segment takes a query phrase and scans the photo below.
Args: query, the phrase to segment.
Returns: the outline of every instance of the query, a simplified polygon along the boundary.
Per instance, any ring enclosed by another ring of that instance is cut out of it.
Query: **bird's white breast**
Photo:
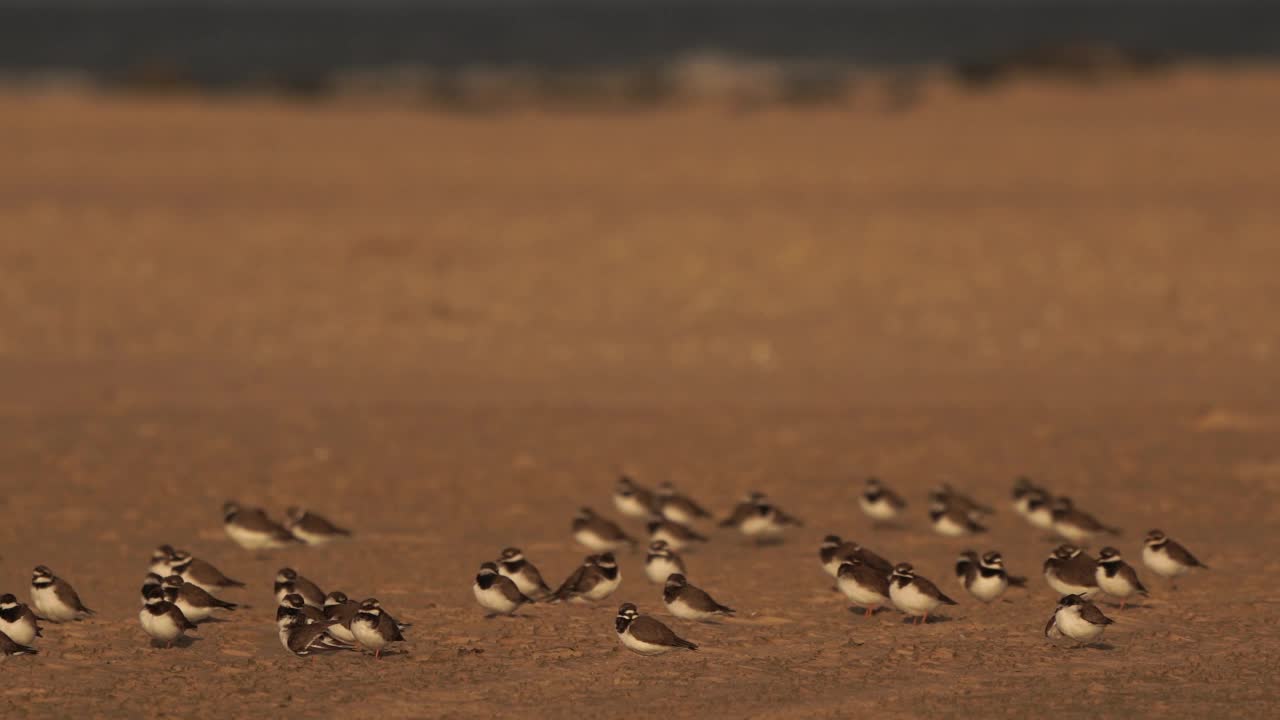
[[[782,526],[777,523],[775,518],[772,513],[765,516],[761,516],[754,513],[741,523],[740,530],[743,534],[750,536],[773,536],[781,534],[783,530]]]
[[[633,517],[648,517],[651,510],[634,495],[625,496],[615,494],[613,498],[616,509],[622,514]]]
[[[53,585],[43,587],[32,586],[31,592],[32,602],[38,615],[54,622],[63,622],[73,620],[77,615],[77,611],[64,603],[58,597]]]
[[[874,519],[879,520],[888,520],[897,516],[898,510],[884,497],[880,497],[874,502],[869,500],[864,496],[860,496],[859,501],[861,508],[865,514]]]
[[[1056,572],[1050,571],[1045,572],[1046,583],[1056,592],[1061,595],[1067,595],[1074,594],[1086,598],[1091,597],[1098,592],[1098,587],[1089,587],[1069,584],[1059,578]]]
[[[938,534],[949,537],[958,537],[968,535],[970,531],[966,525],[957,522],[948,515],[941,515],[939,519],[933,522],[933,528]]]
[[[356,640],[362,645],[373,650],[377,650],[388,644],[385,638],[376,630],[376,626],[358,618],[351,623],[352,632]]]
[[[478,603],[483,607],[494,612],[509,613],[519,606],[513,602],[498,589],[496,585],[486,589],[481,588],[478,583],[473,583],[473,593]]]
[[[1179,563],[1166,553],[1157,551],[1145,546],[1142,555],[1144,564],[1152,570],[1163,577],[1169,578],[1181,575],[1188,571],[1189,567]]]
[[[226,523],[225,528],[226,532],[231,539],[245,549],[254,550],[279,547],[279,542],[274,539],[270,533],[249,530],[233,523]]]
[[[599,582],[588,592],[583,594],[585,598],[592,601],[596,601],[604,599],[611,595],[621,583],[622,574],[619,568],[615,578],[611,580],[603,579]]]
[[[197,607],[193,606],[179,594],[177,601],[174,603],[187,619],[193,623],[198,622],[207,618],[212,614],[212,609],[207,607]]]
[[[1087,642],[1096,638],[1102,634],[1104,626],[1090,623],[1081,616],[1079,606],[1070,606],[1058,609],[1055,615],[1055,624],[1061,633],[1070,638],[1078,641]]]
[[[838,578],[837,585],[843,594],[854,604],[860,607],[878,607],[884,604],[888,599],[873,590],[866,587],[852,578]]]
[[[34,623],[25,621],[20,617],[17,621],[11,622],[0,619],[0,632],[2,632],[15,642],[21,645],[30,645],[34,640],[36,636]]]
[[[574,532],[574,538],[578,543],[591,550],[598,552],[605,552],[615,550],[625,545],[625,541],[607,539],[602,537],[591,529],[584,528]]]
[[[1052,530],[1054,524],[1051,509],[1046,506],[1042,506],[1028,512],[1026,516],[1028,521],[1035,527],[1046,530]]]
[[[702,611],[689,606],[682,598],[677,597],[675,601],[670,603],[664,602],[667,609],[672,615],[680,619],[701,621],[717,617],[717,613]]]
[[[1001,596],[1009,586],[1006,578],[998,575],[986,577],[978,573],[966,589],[976,598],[984,602],[989,602]]]
[[[901,587],[897,582],[890,582],[890,596],[893,603],[900,609],[908,613],[919,613],[931,611],[939,605],[938,600],[920,591],[913,582]]]
[[[683,570],[674,562],[668,558],[662,557],[647,562],[645,568],[647,578],[652,582],[658,584],[665,584],[668,576],[672,574],[683,574]]]
[[[628,627],[628,631],[618,634],[622,644],[629,649],[640,654],[647,655],[653,655],[662,654],[676,649],[670,646],[648,643],[637,639],[630,633]]]
[[[1136,589],[1132,583],[1131,583],[1118,572],[1113,576],[1108,576],[1105,569],[1099,565],[1095,572],[1095,580],[1103,592],[1114,597],[1123,599],[1128,597],[1134,593]]]

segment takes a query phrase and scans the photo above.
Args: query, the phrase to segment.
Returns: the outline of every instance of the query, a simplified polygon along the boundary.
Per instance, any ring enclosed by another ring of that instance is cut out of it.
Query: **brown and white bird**
[[[229,501],[223,506],[224,529],[228,536],[241,547],[250,550],[277,549],[304,542],[282,526],[269,518],[261,508],[242,507],[235,502]]]
[[[300,507],[289,507],[286,511],[286,520],[283,526],[296,538],[309,545],[322,545],[333,541],[350,537],[352,533],[348,530],[335,525],[325,518]]]
[[[6,634],[0,631],[0,657],[5,657],[23,655],[34,655],[38,654],[38,650],[13,640]]]
[[[331,633],[331,626],[324,623],[310,621],[300,615],[293,615],[285,619],[278,627],[278,635],[282,645],[286,650],[298,657],[306,657],[312,655],[355,650],[351,644],[337,641]]]
[[[186,632],[197,629],[195,624],[188,620],[175,605],[165,600],[163,589],[154,586],[147,589],[144,606],[139,614],[140,623],[145,632],[155,641],[162,644],[167,648],[172,647],[174,642],[184,636]]]
[[[511,579],[500,574],[496,563],[486,562],[481,565],[473,583],[473,594],[479,605],[490,612],[488,617],[499,615],[514,615],[515,611],[525,604],[532,604],[534,600],[523,594]]]
[[[1077,595],[1087,600],[1099,591],[1096,579],[1096,560],[1078,547],[1068,544],[1064,544],[1057,547],[1046,560],[1043,566],[1043,570],[1046,581],[1053,590],[1062,595]]]
[[[373,651],[376,659],[380,659],[382,651],[391,643],[405,641],[400,624],[384,612],[376,598],[371,598],[363,601],[351,624],[351,630],[358,643],[365,648]]]
[[[157,547],[152,553],[149,568],[149,572],[153,573],[162,578],[171,574],[171,563],[175,549],[168,544],[164,544]]]
[[[1077,595],[1068,595],[1061,598],[1057,607],[1045,627],[1045,636],[1050,638],[1065,637],[1074,640],[1083,645],[1093,642],[1101,636],[1107,625],[1115,623],[1108,618],[1092,603]]]
[[[932,490],[929,495],[930,504],[941,504],[949,508],[954,507],[959,509],[963,514],[975,518],[994,514],[994,509],[987,505],[980,503],[968,496],[959,492],[947,483],[941,483]]]
[[[825,572],[833,577],[837,577],[840,566],[851,559],[856,558],[864,565],[883,574],[886,578],[893,572],[893,565],[881,556],[851,540],[843,540],[837,535],[828,535],[824,539],[819,549],[819,556]]]
[[[544,599],[552,593],[552,589],[545,582],[537,568],[527,559],[519,548],[509,547],[504,549],[496,562],[499,573],[513,581],[520,592],[536,601]]]
[[[276,622],[278,629],[285,627],[291,618],[300,617],[309,623],[327,624],[328,619],[323,610],[307,604],[298,593],[290,593],[279,599],[277,607]]]
[[[1059,497],[1053,502],[1052,513],[1053,522],[1052,529],[1057,535],[1076,545],[1084,545],[1100,534],[1119,535],[1119,529],[1105,525],[1099,521],[1092,515],[1077,508],[1071,499],[1066,497]]]
[[[931,525],[935,532],[946,537],[965,537],[986,532],[986,528],[974,519],[974,510],[965,510],[963,505],[944,502],[931,502],[929,509],[929,514]]]
[[[985,603],[989,603],[1002,596],[1010,586],[1025,586],[1027,578],[1009,576],[1004,567],[1002,554],[991,550],[980,557],[974,551],[967,551],[962,553],[956,565],[956,575],[963,587],[975,598]]]
[[[634,548],[637,542],[628,535],[615,523],[596,514],[591,508],[583,507],[574,518],[571,527],[574,540],[591,551],[602,552],[618,550],[624,547]]]
[[[579,568],[551,595],[550,603],[566,601],[577,603],[595,602],[609,597],[619,586],[622,578],[620,569],[612,553],[589,556]]]
[[[924,577],[916,575],[910,563],[898,563],[890,579],[889,595],[894,605],[905,614],[913,618],[913,624],[927,623],[929,614],[941,605],[953,605],[958,604],[939,590],[936,585]]]
[[[700,505],[690,498],[677,492],[670,482],[663,482],[658,486],[654,502],[656,512],[666,519],[686,526],[690,526],[703,519],[710,518],[711,514]]]
[[[195,557],[185,550],[178,550],[173,553],[170,565],[169,574],[180,575],[186,583],[193,584],[207,591],[212,592],[223,589],[244,587],[244,583],[228,577],[210,563]]]
[[[349,599],[345,593],[338,591],[328,593],[326,597],[323,612],[324,617],[333,624],[328,625],[329,633],[339,640],[348,643],[355,643],[355,638],[351,631],[351,623],[359,610],[359,603]]]
[[[162,580],[163,598],[179,609],[187,619],[193,623],[199,623],[211,617],[217,609],[233,611],[238,607],[235,603],[226,602],[217,598],[198,586],[185,582],[179,575],[172,575]]]
[[[1053,514],[1054,497],[1045,490],[1038,487],[1032,486],[1024,489],[1020,496],[1015,488],[1015,507],[1018,513],[1032,526],[1041,530],[1052,531],[1054,523]]]
[[[655,495],[649,490],[641,486],[630,477],[624,474],[619,477],[613,496],[613,501],[616,509],[625,516],[643,518],[648,518],[655,510]]]
[[[865,482],[865,488],[858,501],[863,513],[878,523],[886,523],[896,519],[907,506],[906,501],[896,493],[885,486],[878,477],[868,477]]]
[[[650,542],[663,541],[673,550],[682,551],[696,544],[708,542],[708,538],[686,526],[659,516],[645,525],[649,535]]]
[[[1180,544],[1166,536],[1161,530],[1153,529],[1146,535],[1142,556],[1144,565],[1157,574],[1169,580],[1172,589],[1176,589],[1175,579],[1195,568],[1209,569]]]
[[[19,602],[13,594],[4,594],[0,599],[0,633],[6,635],[16,643],[24,646],[32,644],[36,637],[42,637],[42,630],[35,615],[27,605]]]
[[[75,620],[87,615],[95,615],[94,611],[85,606],[72,586],[64,580],[58,577],[46,566],[41,565],[34,568],[31,585],[31,604],[38,616],[51,622],[57,623]]]
[[[666,609],[674,616],[681,619],[705,622],[724,617],[732,617],[735,612],[732,608],[718,603],[705,591],[689,583],[683,574],[672,574],[667,578],[663,593],[663,599]]]
[[[299,594],[307,605],[317,608],[323,608],[326,595],[315,583],[300,575],[292,567],[286,567],[278,570],[273,587],[277,603],[286,595],[294,593]]]
[[[642,655],[658,655],[681,649],[698,650],[698,645],[679,637],[665,625],[652,617],[639,614],[636,606],[631,603],[624,603],[619,609],[615,622],[615,630],[623,646],[632,651]]]
[[[669,547],[666,542],[659,540],[650,543],[645,562],[645,573],[650,582],[657,584],[665,584],[667,578],[673,574],[687,574],[682,558]]]
[[[1146,596],[1148,592],[1139,579],[1134,569],[1124,561],[1119,551],[1112,547],[1105,547],[1100,551],[1095,572],[1095,579],[1102,592],[1121,601],[1119,609],[1123,610],[1129,598],[1136,594]]]
[[[759,542],[767,542],[779,539],[789,527],[802,527],[803,523],[775,506],[761,493],[751,492],[735,508],[731,515],[720,523],[721,527],[738,529],[742,534]]]
[[[851,556],[842,563],[837,572],[837,587],[849,600],[854,606],[864,609],[865,616],[870,617],[877,609],[889,605],[892,601],[890,594],[890,577],[878,569],[869,566],[856,556]]]

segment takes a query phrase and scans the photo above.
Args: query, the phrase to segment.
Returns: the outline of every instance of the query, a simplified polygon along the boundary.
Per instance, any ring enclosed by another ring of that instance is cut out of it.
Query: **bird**
[[[42,565],[34,568],[31,586],[31,604],[39,617],[55,623],[75,620],[87,615],[95,615],[94,611],[85,606],[72,586],[64,580],[56,576],[48,567]]]
[[[183,637],[186,632],[197,629],[195,625],[173,604],[165,600],[163,589],[154,586],[146,589],[145,604],[139,614],[140,623],[145,632],[156,642],[163,643],[166,648],[172,647],[173,642]]]
[[[171,545],[165,544],[159,546],[153,551],[150,562],[149,571],[162,578],[171,574],[171,563],[175,550]]]
[[[819,549],[819,554],[824,570],[833,577],[837,577],[839,568],[842,564],[852,558],[857,558],[865,565],[883,574],[887,577],[893,572],[893,565],[888,561],[879,555],[851,540],[842,540],[838,535],[828,535],[824,539]]]
[[[837,571],[837,587],[849,600],[854,605],[864,609],[864,616],[869,617],[879,608],[892,603],[889,576],[881,571],[866,564],[858,556],[851,556],[841,563]]]
[[[0,597],[0,632],[7,636],[19,645],[31,645],[37,637],[42,637],[42,630],[35,615],[27,605],[19,602],[13,594],[5,594]]]
[[[735,527],[744,535],[754,538],[759,542],[778,540],[788,527],[800,527],[804,524],[799,520],[789,515],[770,503],[762,493],[752,492],[735,509],[731,515],[720,523],[721,527]]]
[[[956,605],[956,602],[941,592],[932,582],[921,576],[916,575],[910,563],[899,563],[894,569],[889,586],[889,596],[894,605],[906,615],[913,617],[913,624],[928,622],[928,614],[941,605]]]
[[[294,593],[299,594],[307,605],[317,608],[323,608],[326,595],[315,583],[300,575],[292,567],[286,567],[279,570],[275,578],[274,589],[277,603],[286,595]]]
[[[961,505],[942,502],[934,502],[930,504],[929,515],[933,529],[938,534],[948,537],[963,537],[986,532],[986,528],[977,522],[972,515],[973,511],[965,511]]]
[[[968,496],[958,492],[947,483],[941,483],[932,490],[929,495],[930,504],[940,503],[948,507],[956,507],[964,514],[971,517],[993,515],[995,510],[989,506],[979,503]]]
[[[631,603],[624,603],[619,608],[615,623],[615,630],[623,646],[636,653],[643,655],[657,655],[681,649],[696,651],[699,645],[679,637],[667,626],[652,617],[640,615],[636,606]]]
[[[1101,636],[1106,626],[1115,622],[1107,617],[1092,603],[1078,595],[1070,594],[1061,598],[1057,607],[1045,627],[1045,636],[1051,639],[1064,636],[1085,645],[1094,641]]]
[[[670,482],[663,482],[657,487],[654,506],[658,514],[670,521],[687,526],[692,525],[700,520],[711,517],[710,513],[700,505],[687,496],[678,493]]]
[[[893,491],[887,488],[878,477],[868,477],[865,482],[865,489],[859,497],[859,504],[864,514],[876,521],[882,523],[894,520],[905,508],[907,504],[903,498]]]
[[[212,592],[223,589],[245,587],[244,583],[228,577],[210,563],[195,557],[185,550],[178,550],[174,552],[170,568],[170,574],[176,574],[181,576],[185,582],[196,585],[207,591]]]
[[[1053,502],[1052,509],[1053,524],[1052,528],[1055,533],[1066,540],[1077,545],[1083,545],[1099,534],[1107,534],[1116,535],[1120,533],[1119,529],[1105,525],[1099,521],[1092,515],[1075,507],[1073,501],[1066,497],[1059,497]]]
[[[1208,570],[1208,566],[1201,562],[1180,544],[1166,536],[1161,530],[1153,529],[1147,533],[1144,543],[1142,557],[1144,565],[1160,576],[1170,580],[1171,589],[1176,590],[1176,578],[1196,567]]]
[[[532,604],[534,600],[522,593],[511,579],[500,574],[496,563],[486,561],[480,567],[473,584],[473,593],[477,601],[482,607],[490,612],[488,618],[497,615],[514,615],[515,611],[525,604]]]
[[[1096,579],[1096,560],[1079,548],[1069,544],[1058,545],[1045,561],[1043,570],[1046,581],[1052,589],[1062,595],[1077,595],[1087,600],[1099,591]]]
[[[303,542],[282,526],[269,518],[262,509],[250,507],[242,507],[233,501],[228,501],[223,506],[224,528],[227,534],[235,543],[248,550],[278,549],[294,544]]]
[[[1054,497],[1042,489],[1035,488],[1028,491],[1022,501],[1023,512],[1021,513],[1028,523],[1041,530],[1052,531],[1054,526],[1053,511]]]
[[[1010,586],[1025,586],[1026,578],[1009,576],[1004,567],[1002,555],[995,551],[990,551],[979,557],[974,551],[965,551],[956,563],[956,574],[962,585],[971,595],[984,603],[988,603],[1002,596]]]
[[[354,650],[351,644],[337,641],[330,632],[331,626],[318,622],[311,622],[301,616],[295,615],[287,618],[278,628],[279,639],[286,650],[299,657],[305,657],[312,654]]]
[[[657,584],[665,584],[667,577],[673,574],[687,574],[683,561],[679,555],[671,549],[665,541],[659,540],[650,543],[645,562],[645,573],[650,582]]]
[[[290,593],[279,599],[277,607],[276,622],[278,629],[284,627],[291,618],[300,617],[310,623],[326,623],[328,619],[323,610],[307,604],[298,593]]]
[[[375,597],[363,601],[351,623],[351,630],[358,643],[365,648],[373,651],[376,659],[380,659],[382,650],[391,643],[405,641],[400,624],[384,612]]]
[[[509,547],[504,549],[496,562],[499,573],[513,581],[520,592],[536,601],[544,599],[551,594],[552,590],[547,584],[536,567],[526,559],[519,548]]]
[[[359,609],[359,603],[350,600],[345,593],[339,591],[329,592],[326,597],[323,610],[323,614],[327,620],[334,621],[328,628],[331,635],[344,642],[355,643],[355,638],[351,630],[351,623]]]
[[[1028,476],[1019,476],[1015,480],[1012,492],[1012,505],[1015,511],[1020,515],[1024,517],[1028,516],[1029,510],[1028,503],[1033,493],[1042,492],[1044,491],[1034,484]]]
[[[0,656],[34,655],[38,654],[38,650],[32,647],[17,642],[12,639],[4,632],[0,632]]]
[[[671,520],[659,516],[650,521],[646,526],[651,541],[664,541],[672,550],[681,551],[697,543],[707,543],[709,539],[686,526]]]
[[[309,545],[322,545],[336,540],[350,537],[353,533],[349,530],[335,525],[325,518],[300,507],[289,507],[286,511],[286,518],[284,526],[295,538]]]
[[[611,595],[621,583],[621,571],[612,553],[605,553],[597,556],[589,556],[579,568],[552,595],[550,602],[570,601],[577,603],[592,602],[602,600]]]
[[[141,604],[145,605],[146,593],[147,589],[152,586],[161,587],[163,586],[163,578],[159,575],[153,572],[148,572],[144,579],[141,591]]]
[[[582,507],[574,519],[571,526],[574,540],[585,547],[595,552],[603,552],[616,550],[626,547],[634,548],[637,542],[625,533],[618,525],[607,519],[596,514],[591,508]]]
[[[1121,601],[1119,609],[1123,610],[1129,598],[1135,594],[1147,596],[1148,592],[1139,579],[1134,568],[1124,561],[1119,551],[1112,547],[1104,547],[1099,554],[1095,574],[1096,583],[1102,592]]]
[[[706,591],[689,584],[684,574],[675,573],[669,576],[666,581],[663,592],[663,599],[666,609],[674,616],[681,619],[705,622],[722,617],[732,617],[735,612],[732,608],[718,603]]]
[[[654,494],[634,481],[630,476],[623,474],[618,479],[613,498],[615,508],[624,515],[631,517],[647,518],[652,514],[655,504]]]
[[[224,601],[213,596],[205,590],[193,584],[187,583],[178,575],[172,575],[162,580],[162,586],[165,600],[173,604],[193,623],[198,623],[211,617],[216,609],[235,611],[237,604]]]

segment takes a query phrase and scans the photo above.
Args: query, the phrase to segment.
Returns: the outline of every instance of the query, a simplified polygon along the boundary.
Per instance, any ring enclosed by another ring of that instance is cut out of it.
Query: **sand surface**
[[[915,112],[890,114],[870,103],[840,110],[464,115],[262,101],[9,95],[0,102],[0,589],[25,596],[31,567],[46,563],[71,581],[98,617],[45,630],[40,656],[5,659],[0,715],[153,717],[846,717],[887,710],[897,716],[1274,716],[1280,696],[1277,585],[1280,557],[1280,73],[1198,71],[1101,87],[1021,86],[974,97],[938,90]],[[624,555],[622,589],[598,608],[533,607],[526,618],[484,620],[469,590],[476,565],[515,543],[556,583],[580,561],[567,527],[578,505],[607,510],[615,471],[625,467],[650,484],[668,478],[721,513],[745,490],[762,489],[808,524],[780,546],[758,549],[725,532],[688,558],[691,579],[742,612],[735,622],[703,626],[666,619],[703,651],[648,659],[620,650],[611,623],[623,600],[664,618],[658,589],[642,579],[640,556]],[[1126,531],[1116,542],[1136,562],[1143,532],[1161,526],[1213,567],[1171,592],[1154,577],[1150,601],[1119,613],[1101,649],[1060,650],[1040,635],[1056,599],[1037,572],[1051,545],[1007,509],[1009,483],[1024,471]],[[377,662],[362,656],[296,659],[275,640],[270,578],[284,564],[351,596],[375,596],[413,626],[405,652]],[[189,548],[250,585],[224,596],[250,605],[181,650],[150,649],[137,621],[138,589],[151,548],[164,541]],[[834,531],[915,566],[962,602],[939,622],[912,628],[891,612],[867,619],[849,612],[816,563],[817,542]],[[230,497],[272,510],[302,503],[357,531],[353,543],[257,556],[234,547],[220,529],[219,506]],[[924,493],[943,477],[1001,508],[978,541],[941,539],[924,525]],[[1032,575],[1031,587],[989,607],[965,599],[948,572],[957,551],[1000,548],[1013,571]],[[905,530],[873,530],[854,504],[863,476],[881,474],[913,504]]]

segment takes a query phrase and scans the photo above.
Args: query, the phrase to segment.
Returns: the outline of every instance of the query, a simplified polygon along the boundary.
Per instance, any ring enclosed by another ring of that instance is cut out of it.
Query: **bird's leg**
[[[922,624],[927,624],[928,618],[928,614],[930,614],[926,611],[923,616],[922,620]]]
[[[869,606],[865,608],[864,618],[870,618],[872,614],[872,608]]]
[[[380,660],[380,654],[381,650],[380,648],[376,650],[375,651],[375,659]]]
[[[1127,601],[1127,599],[1122,599],[1119,609],[1121,612],[1124,609]]]

